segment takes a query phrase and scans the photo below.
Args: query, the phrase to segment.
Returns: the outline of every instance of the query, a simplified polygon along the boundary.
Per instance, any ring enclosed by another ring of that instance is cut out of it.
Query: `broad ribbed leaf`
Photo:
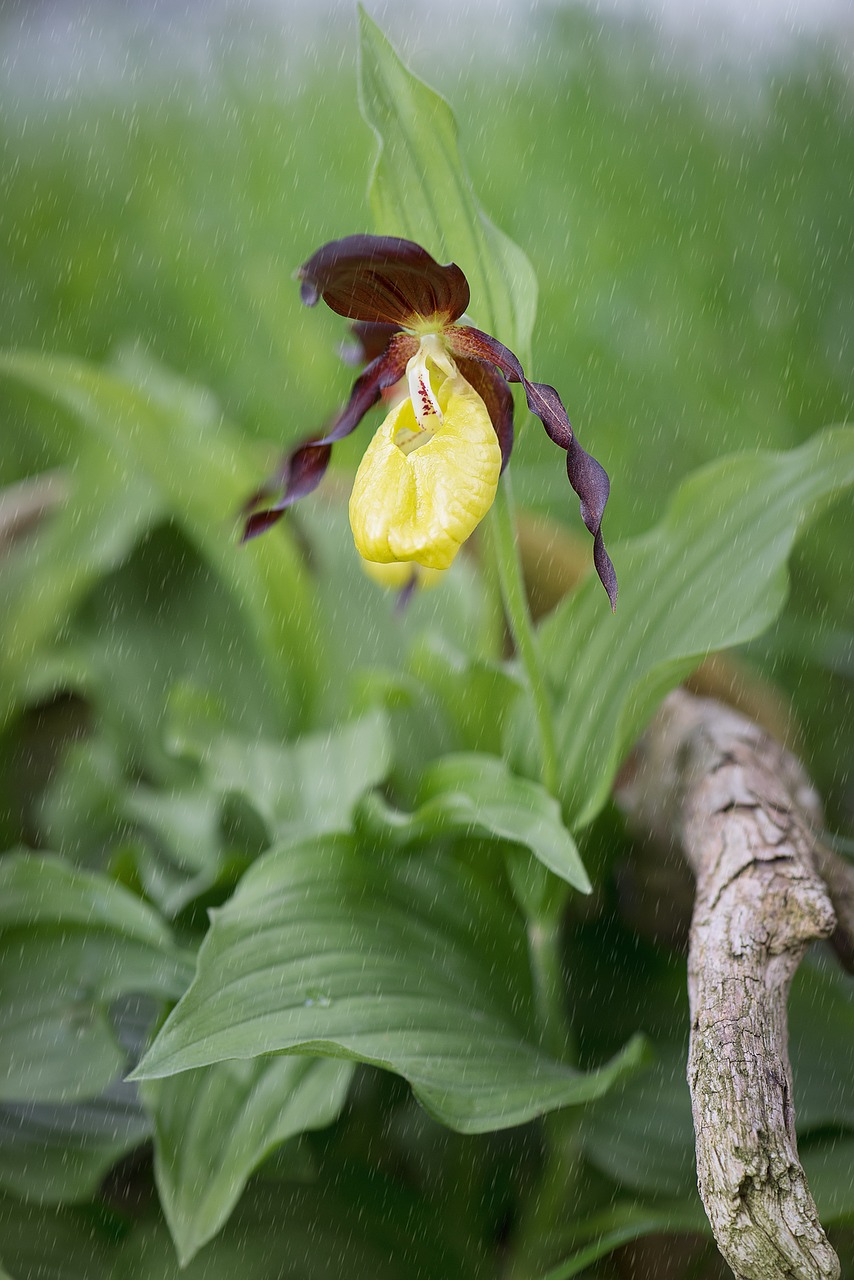
[[[245,547],[237,544],[233,525],[240,507],[257,483],[256,469],[237,436],[223,421],[210,399],[156,369],[135,363],[129,378],[76,360],[11,352],[0,357],[0,372],[51,398],[77,417],[82,426],[107,452],[141,475],[235,596],[257,638],[258,646],[270,669],[271,688],[281,695],[285,723],[305,716],[316,692],[320,642],[310,598],[293,544],[284,535]]]
[[[405,68],[392,46],[366,12],[360,8],[360,102],[363,115],[380,143],[369,192],[377,231],[416,241],[442,262],[455,261],[465,272],[471,291],[470,313],[481,326],[510,346],[525,363],[536,313],[537,288],[535,274],[524,252],[489,221],[476,199],[460,156],[456,122],[448,103]]]
[[[251,1173],[273,1149],[295,1135],[327,1125],[337,1117],[344,1102],[353,1069],[352,1064],[299,1057],[264,1057],[245,1061],[227,1061],[162,1080],[147,1081],[142,1087],[143,1097],[153,1117],[155,1128],[155,1173],[160,1200],[182,1265],[187,1263],[224,1225],[239,1199]]]
[[[710,651],[740,644],[759,634],[778,614],[787,595],[786,563],[797,534],[819,506],[854,483],[854,429],[828,429],[792,453],[736,455],[701,469],[680,486],[662,523],[653,531],[618,548],[614,555],[622,586],[616,617],[601,608],[600,587],[591,579],[565,601],[540,629],[541,643],[556,704],[563,806],[573,828],[591,822],[606,801],[618,765],[665,693],[680,682]],[[528,758],[527,729],[519,723],[514,754],[531,773],[536,764]]]
[[[541,785],[513,775],[503,759],[483,754],[463,753],[445,757],[426,770],[419,792],[420,804],[412,814],[393,809],[376,793],[367,798],[359,811],[363,832],[402,846],[454,836],[491,837],[527,848],[547,868],[585,894],[592,889],[575,843],[563,824],[559,805]]]
[[[175,999],[184,991],[193,968],[175,949],[167,930],[153,911],[126,890],[98,875],[77,871],[53,856],[15,853],[0,858],[0,1063],[0,1101],[67,1101],[99,1094],[126,1065],[126,1057],[116,1040],[109,1015],[109,1004],[126,993],[148,993]]]
[[[352,840],[340,836],[273,850],[250,869],[229,905],[213,914],[211,930],[200,952],[196,980],[164,1026],[137,1072],[137,1078],[159,1077],[218,1061],[280,1051],[351,1057],[395,1071],[406,1078],[425,1107],[445,1124],[469,1133],[511,1126],[553,1109],[599,1096],[640,1057],[638,1042],[601,1070],[584,1075],[550,1058],[539,1048],[532,1024],[532,999],[523,924],[493,883],[448,858],[358,855]]]
[[[251,803],[265,823],[272,839],[349,830],[353,807],[365,790],[384,780],[390,763],[389,731],[385,715],[376,712],[331,731],[309,735],[289,744],[218,734],[190,691],[177,689],[171,701],[170,739],[174,749],[202,761],[207,789],[218,795],[239,794]]]

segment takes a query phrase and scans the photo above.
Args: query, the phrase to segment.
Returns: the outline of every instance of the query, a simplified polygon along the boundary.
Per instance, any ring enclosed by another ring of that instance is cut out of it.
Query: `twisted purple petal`
[[[513,352],[488,334],[467,326],[452,326],[445,330],[444,339],[452,353],[457,357],[490,362],[498,368],[510,382],[519,382],[524,388],[529,409],[535,416],[539,417],[549,437],[567,453],[567,476],[580,501],[582,519],[594,539],[594,565],[608,595],[612,610],[616,609],[617,583],[615,570],[605,548],[601,528],[602,519],[610,488],[607,474],[598,462],[582,449],[575,437],[564,406],[557,391],[549,385],[532,382],[526,378],[520,362]]]
[[[316,489],[326,472],[331,457],[332,445],[354,431],[368,411],[379,399],[383,390],[404,377],[407,361],[418,351],[418,340],[411,335],[400,333],[394,336],[383,354],[372,361],[356,381],[347,404],[324,435],[301,441],[283,460],[275,476],[249,499],[242,510],[245,520],[242,540],[247,541],[264,532],[279,520],[290,506]],[[281,495],[275,503],[268,501],[276,492]]]

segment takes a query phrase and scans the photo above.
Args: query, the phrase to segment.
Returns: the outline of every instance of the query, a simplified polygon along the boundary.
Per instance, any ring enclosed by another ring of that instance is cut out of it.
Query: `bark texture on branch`
[[[739,1280],[838,1280],[840,1266],[823,1230],[797,1154],[786,1011],[788,989],[809,942],[830,936],[836,923],[827,891],[815,868],[813,824],[820,820],[818,800],[799,764],[754,724],[723,705],[678,690],[668,697],[623,777],[618,798],[635,825],[664,844],[676,838],[696,877],[696,898],[691,928],[688,968],[691,1026],[688,1072],[696,1137],[699,1190],[721,1252]]]

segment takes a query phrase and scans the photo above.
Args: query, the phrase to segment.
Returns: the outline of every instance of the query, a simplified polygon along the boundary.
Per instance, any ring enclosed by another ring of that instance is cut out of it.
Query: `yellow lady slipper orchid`
[[[431,569],[448,569],[461,547],[493,503],[501,469],[501,450],[485,402],[441,349],[434,334],[422,340],[419,352],[409,361],[408,379],[417,389],[390,410],[363,457],[356,476],[349,505],[350,521],[357,549],[364,560],[387,563],[411,561]]]
[[[393,401],[358,470],[350,501],[350,519],[357,549],[367,563],[416,565],[444,571],[490,507],[513,444],[513,403],[507,382],[522,383],[530,411],[540,418],[550,438],[565,451],[568,479],[579,497],[582,517],[594,540],[594,563],[614,608],[617,590],[616,575],[604,546],[601,523],[609,492],[609,479],[600,464],[580,447],[556,389],[528,380],[515,354],[482,330],[458,323],[471,300],[467,280],[456,264],[440,265],[419,245],[400,238],[356,235],[323,246],[299,270],[302,300],[312,307],[322,298],[335,311],[351,320],[365,356],[372,357],[353,387],[349,400],[325,435],[303,441],[284,460],[276,476],[246,504],[244,538],[251,538],[271,527],[293,503],[314,490],[326,472],[333,444],[352,432],[380,397],[392,395]]]

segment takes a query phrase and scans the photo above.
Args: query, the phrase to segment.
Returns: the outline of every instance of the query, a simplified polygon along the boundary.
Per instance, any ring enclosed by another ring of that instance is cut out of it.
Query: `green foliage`
[[[783,455],[737,455],[701,470],[679,488],[661,525],[614,552],[623,584],[616,617],[604,615],[596,584],[591,580],[565,600],[541,628],[541,639],[554,699],[562,706],[557,716],[564,802],[572,824],[584,825],[596,816],[607,798],[617,767],[662,697],[685,677],[708,652],[748,641],[768,626],[782,609],[787,591],[786,565],[796,535],[821,504],[854,484],[854,429],[837,428],[820,433],[802,448]]]
[[[58,1211],[44,1208],[9,1197],[1,1197],[0,1202],[0,1237],[3,1243],[3,1258],[11,1280],[107,1280],[110,1274],[110,1246],[98,1215],[87,1209],[63,1209]]]
[[[119,460],[92,449],[84,450],[80,470],[72,490],[53,519],[25,554],[11,554],[0,561],[0,582],[5,604],[0,623],[0,721],[9,716],[19,701],[38,694],[34,658],[55,639],[57,620],[68,616],[105,573],[124,562],[143,530],[158,515],[158,504],[146,482],[120,465]]]
[[[222,1227],[236,1205],[251,1173],[275,1148],[294,1135],[331,1124],[342,1108],[353,1069],[347,1064],[303,1058],[258,1057],[246,1062],[222,1062],[163,1080],[149,1081],[141,1092],[154,1123],[154,1169],[159,1196],[181,1265],[185,1265]]]
[[[195,756],[201,761],[203,794],[218,796],[237,794],[243,796],[254,808],[265,825],[270,842],[302,836],[351,830],[353,808],[364,791],[383,780],[390,764],[387,720],[379,711],[327,733],[310,734],[285,747],[275,742],[211,733],[210,722],[200,721],[198,703],[182,689],[172,701],[170,735],[178,753]]]
[[[289,441],[322,427],[349,384],[333,353],[343,329],[334,316],[300,312],[291,271],[325,239],[366,228],[361,196],[371,138],[353,113],[353,85],[326,61],[283,96],[270,66],[223,59],[217,84],[144,80],[127,102],[108,89],[17,109],[3,70],[4,203],[0,209],[0,322],[4,484],[55,471],[53,509],[9,542],[0,492],[0,832],[15,851],[0,858],[0,1257],[13,1280],[367,1276],[592,1275],[613,1250],[648,1233],[706,1232],[696,1195],[685,1069],[684,961],[624,923],[631,841],[606,803],[616,769],[661,697],[708,652],[752,641],[751,660],[782,680],[804,725],[807,762],[840,827],[851,817],[844,763],[854,730],[843,699],[851,635],[850,506],[828,507],[854,480],[852,431],[820,428],[851,413],[851,365],[845,358],[853,133],[845,77],[812,54],[756,99],[699,86],[579,15],[555,13],[537,63],[453,79],[443,61],[433,69],[466,113],[468,179],[450,106],[410,72],[366,13],[360,13],[360,104],[378,147],[370,194],[377,230],[412,236],[469,275],[472,319],[529,358],[538,287],[527,255],[485,217],[474,186],[530,255],[543,289],[536,373],[561,389],[584,443],[609,466],[614,488],[605,522],[622,586],[616,618],[588,580],[538,628],[560,748],[559,795],[539,784],[527,672],[505,653],[488,555],[466,557],[434,593],[420,593],[403,615],[358,569],[342,501],[359,442],[340,446],[325,492],[257,543],[237,545],[237,512]],[[853,1223],[850,983],[826,967],[808,967],[792,990],[791,1036],[800,1150],[826,1223]],[[578,522],[559,453],[537,429],[522,431],[513,456],[514,489],[526,506]],[[548,1222],[549,1157],[558,1149],[572,1168]],[[136,1085],[119,1080],[145,1054]]]
[[[9,853],[0,860],[0,959],[3,963],[0,990],[0,1045],[5,1066],[0,1084],[0,1101],[66,1101],[98,1095],[124,1067],[127,1059],[115,1037],[109,1017],[109,1004],[125,994],[144,993],[173,999],[182,993],[193,970],[176,948],[158,915],[127,891],[101,877],[75,870],[55,857],[20,853]]]
[[[529,1013],[531,1001],[523,924],[486,877],[446,859],[382,858],[375,846],[360,855],[351,841],[340,838],[288,844],[267,854],[243,878],[235,895],[215,916],[200,954],[196,980],[166,1023],[135,1074],[139,1080],[161,1077],[226,1059],[297,1050],[348,1057],[401,1073],[433,1116],[464,1132],[481,1132],[518,1124],[550,1109],[595,1098],[638,1059],[638,1044],[603,1070],[584,1076],[538,1052]],[[503,974],[500,988],[490,978],[496,968]]]
[[[151,1135],[151,1122],[136,1098],[133,1087],[116,1080],[101,1096],[70,1104],[7,1104],[0,1107],[0,1187],[4,1191],[39,1203],[54,1204],[94,1200],[105,1176],[121,1157],[145,1143]]]
[[[504,760],[482,753],[452,755],[436,761],[423,775],[418,796],[418,809],[409,815],[387,805],[378,794],[372,794],[359,809],[359,828],[364,840],[372,838],[403,847],[458,836],[491,838],[527,848],[545,867],[580,891],[588,894],[592,888],[574,842],[563,824],[558,803],[542,786],[513,775]]]
[[[305,717],[316,682],[319,641],[310,601],[295,551],[289,539],[278,537],[268,549],[237,546],[232,523],[257,480],[235,434],[223,423],[213,400],[138,360],[128,361],[129,375],[113,374],[70,360],[11,354],[0,360],[0,371],[57,400],[78,419],[83,429],[100,442],[109,458],[115,451],[146,479],[241,606],[267,666],[271,689],[281,706],[284,723]]]

